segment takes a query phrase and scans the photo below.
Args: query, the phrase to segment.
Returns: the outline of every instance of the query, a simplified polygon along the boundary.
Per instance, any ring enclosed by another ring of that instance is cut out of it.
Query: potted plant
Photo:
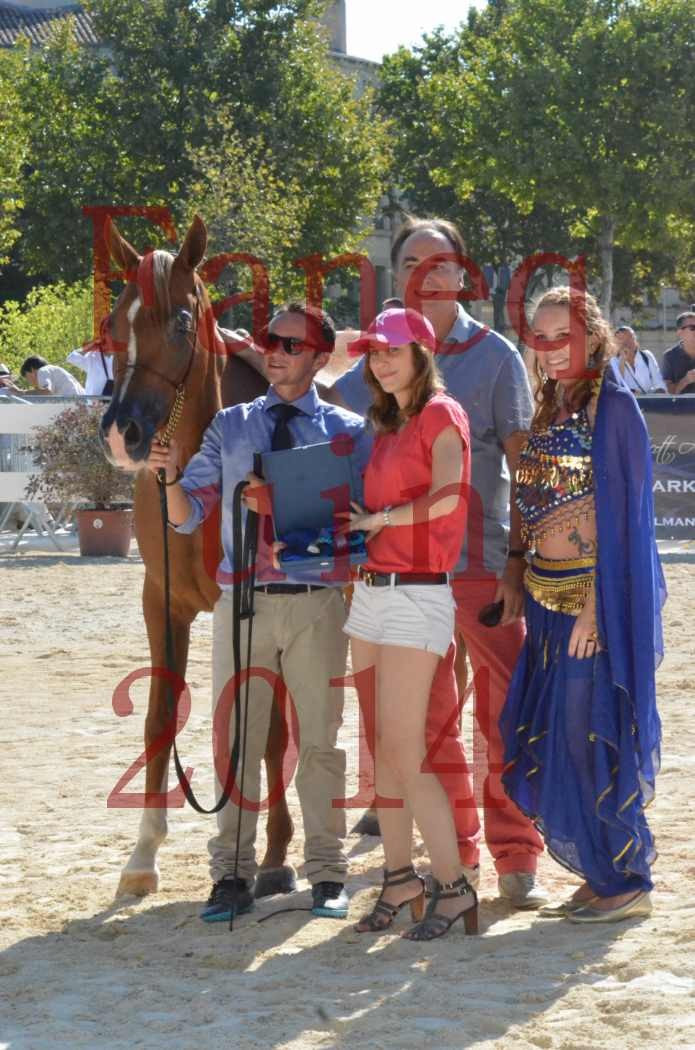
[[[127,556],[132,535],[133,478],[110,464],[105,456],[98,437],[103,405],[80,403],[66,409],[49,425],[37,428],[31,433],[31,448],[38,471],[27,486],[27,497],[48,503],[63,505],[70,503],[81,505],[77,513],[80,554],[92,556]]]

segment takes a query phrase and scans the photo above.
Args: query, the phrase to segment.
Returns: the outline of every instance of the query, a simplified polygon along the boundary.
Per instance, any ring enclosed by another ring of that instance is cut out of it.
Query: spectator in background
[[[675,323],[679,334],[679,342],[674,346],[665,352],[662,363],[662,373],[668,392],[673,395],[678,395],[684,393],[695,393],[695,311],[687,311],[679,315]]]
[[[84,372],[86,376],[84,385],[86,394],[97,396],[110,396],[113,388],[113,360],[111,355],[106,355],[102,349],[77,348],[67,356],[66,361]]]
[[[85,391],[81,384],[68,372],[60,366],[51,365],[43,358],[39,356],[30,356],[23,363],[20,370],[20,375],[40,394],[67,396],[83,395]]]
[[[666,386],[655,357],[651,352],[640,347],[634,329],[627,325],[620,325],[615,332],[615,341],[619,352],[620,368],[625,383],[632,391],[637,396],[655,392],[666,392]]]
[[[20,390],[19,389],[14,382],[10,370],[4,363],[0,363],[0,396],[7,396],[16,392]]]

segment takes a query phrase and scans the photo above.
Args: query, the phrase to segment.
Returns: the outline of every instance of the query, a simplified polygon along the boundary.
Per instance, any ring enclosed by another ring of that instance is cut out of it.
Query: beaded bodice
[[[516,500],[522,519],[522,538],[530,546],[546,536],[562,531],[572,524],[577,524],[581,516],[588,516],[593,509],[593,475],[591,454],[592,438],[591,427],[585,407],[560,423],[553,423],[545,429],[532,431],[520,457],[516,475]]]

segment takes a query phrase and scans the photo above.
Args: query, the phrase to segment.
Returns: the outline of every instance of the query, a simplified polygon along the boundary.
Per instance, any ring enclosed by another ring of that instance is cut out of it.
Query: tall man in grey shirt
[[[468,535],[452,585],[457,605],[457,632],[465,644],[475,675],[476,721],[487,743],[488,772],[484,785],[484,824],[486,841],[495,862],[500,894],[518,907],[535,908],[546,902],[547,896],[535,879],[538,854],[542,852],[542,840],[533,825],[505,796],[500,782],[504,751],[497,723],[524,637],[522,580],[525,564],[520,537],[520,523],[510,481],[532,420],[532,401],[526,371],[518,351],[506,339],[476,322],[455,299],[463,287],[464,271],[457,258],[466,253],[459,229],[444,220],[410,220],[399,231],[392,246],[392,263],[399,296],[431,320],[441,346],[437,361],[449,394],[456,398],[468,414],[471,432],[472,480]],[[465,774],[461,770],[458,792],[452,783],[444,783],[453,804],[462,862],[468,870],[478,865],[477,816],[463,786]],[[363,359],[334,383],[333,397],[354,411],[365,414],[372,399],[363,377]],[[444,687],[445,673],[434,679],[431,703],[431,719],[452,705]],[[503,599],[504,612],[498,627],[484,627],[477,619],[482,607]],[[420,280],[423,271],[414,272],[426,261],[427,274]],[[426,298],[434,293],[445,293],[445,299]],[[468,804],[456,807],[455,798]]]

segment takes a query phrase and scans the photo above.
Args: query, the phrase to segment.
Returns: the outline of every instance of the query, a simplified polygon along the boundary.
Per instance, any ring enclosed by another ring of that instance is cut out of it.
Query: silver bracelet
[[[392,506],[388,506],[382,509],[383,520],[384,526],[391,526],[392,524],[390,513]]]

